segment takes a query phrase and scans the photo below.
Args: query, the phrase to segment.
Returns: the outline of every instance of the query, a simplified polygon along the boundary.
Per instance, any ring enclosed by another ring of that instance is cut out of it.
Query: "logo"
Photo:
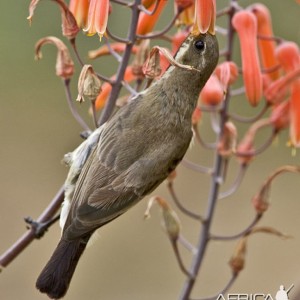
[[[238,293],[234,294],[227,294],[225,297],[223,294],[219,294],[219,296],[215,299],[218,300],[290,300],[289,295],[290,292],[294,286],[294,284],[292,284],[286,291],[285,287],[281,284],[274,298],[271,294],[258,293],[252,294],[240,293],[239,295]]]

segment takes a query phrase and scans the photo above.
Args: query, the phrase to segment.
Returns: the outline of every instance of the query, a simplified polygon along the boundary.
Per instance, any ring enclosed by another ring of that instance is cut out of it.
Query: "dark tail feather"
[[[46,293],[50,298],[54,299],[58,299],[64,296],[67,291],[74,272],[80,257],[84,250],[87,244],[80,239],[72,241],[68,241],[61,239],[58,245],[49,261],[37,279],[36,286],[42,293]]]

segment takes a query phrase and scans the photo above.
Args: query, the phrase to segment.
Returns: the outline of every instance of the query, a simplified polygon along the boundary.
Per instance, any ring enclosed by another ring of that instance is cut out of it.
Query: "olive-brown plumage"
[[[187,38],[175,56],[175,60],[182,64],[189,65],[198,70],[190,70],[172,66],[165,73],[160,80],[134,98],[130,103],[122,108],[88,140],[76,150],[70,160],[70,170],[66,183],[66,206],[63,216],[63,230],[61,240],[49,261],[37,280],[37,288],[42,292],[47,293],[50,298],[58,299],[62,297],[66,292],[78,261],[90,237],[96,229],[118,217],[157,187],[180,162],[188,149],[192,137],[191,124],[191,116],[196,106],[199,94],[217,64],[218,58],[218,45],[215,36],[209,34],[191,35]]]

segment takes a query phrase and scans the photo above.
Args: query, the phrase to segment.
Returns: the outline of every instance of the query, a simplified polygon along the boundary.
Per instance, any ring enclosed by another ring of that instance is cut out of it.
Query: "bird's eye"
[[[205,47],[205,44],[203,40],[198,40],[196,41],[195,41],[194,45],[197,50],[199,51],[203,51]]]

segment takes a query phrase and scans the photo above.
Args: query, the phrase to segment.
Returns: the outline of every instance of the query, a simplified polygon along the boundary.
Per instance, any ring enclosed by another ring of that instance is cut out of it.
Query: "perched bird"
[[[65,295],[79,259],[85,248],[88,241],[95,230],[118,217],[156,188],[175,168],[182,159],[186,152],[192,139],[191,118],[201,90],[217,65],[219,53],[217,40],[215,36],[210,34],[195,34],[191,33],[183,43],[175,56],[176,62],[193,67],[189,70],[175,66],[170,66],[163,76],[151,86],[136,96],[130,103],[123,107],[114,114],[109,121],[99,128],[82,144],[72,153],[66,156],[66,160],[71,167],[65,185],[65,201],[61,215],[61,224],[63,228],[61,239],[52,256],[38,278],[36,285],[39,290],[54,299],[59,299]]]

